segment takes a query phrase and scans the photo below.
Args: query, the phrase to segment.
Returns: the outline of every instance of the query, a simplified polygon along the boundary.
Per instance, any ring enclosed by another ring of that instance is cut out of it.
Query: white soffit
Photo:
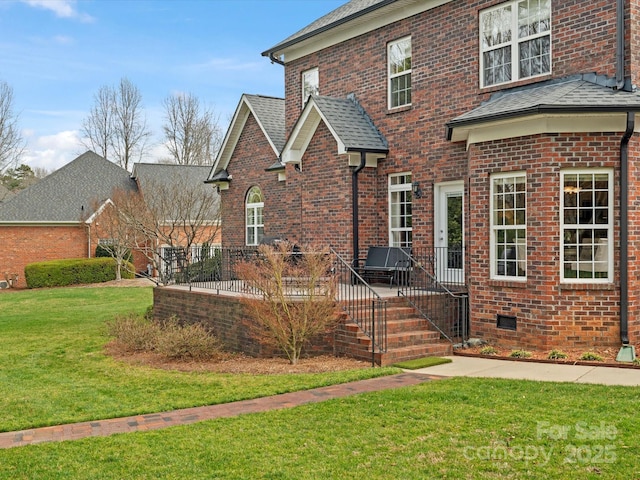
[[[626,128],[626,113],[607,113],[593,114],[542,114],[516,118],[506,119],[466,126],[454,127],[451,140],[453,142],[466,141],[467,147],[472,144],[538,134],[549,133],[580,133],[603,132],[624,132]],[[636,125],[636,132],[640,131],[640,127]]]

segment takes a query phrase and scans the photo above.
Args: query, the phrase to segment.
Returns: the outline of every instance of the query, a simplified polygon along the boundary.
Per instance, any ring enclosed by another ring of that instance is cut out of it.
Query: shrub
[[[555,349],[550,351],[548,355],[548,359],[553,359],[551,360],[560,359],[565,359],[569,356],[563,352]]]
[[[33,263],[25,266],[25,278],[28,288],[34,288],[64,286],[78,284],[100,283],[116,279],[116,264],[113,258],[92,258],[90,259],[67,259]],[[128,262],[122,274],[123,278],[133,278],[134,266]]]
[[[589,361],[601,361],[604,359],[600,355],[594,352],[585,352],[580,356],[580,360]]]
[[[528,358],[532,356],[531,352],[524,350],[514,350],[510,353],[510,357],[515,358]]]
[[[492,346],[485,346],[480,350],[480,354],[485,355],[495,355],[497,354],[497,350]]]
[[[222,349],[218,339],[209,332],[200,324],[195,324],[181,325],[176,317],[172,317],[169,321],[163,323],[160,334],[157,339],[156,350],[157,353],[169,359],[176,360],[207,360],[212,359],[220,355]]]
[[[237,274],[250,287],[260,294],[254,297],[243,297],[242,301],[249,307],[253,317],[247,323],[250,334],[263,344],[277,348],[283,352],[292,364],[296,364],[300,357],[302,350],[315,336],[331,331],[337,323],[335,295],[336,287],[336,278],[330,273],[333,260],[327,249],[306,248],[303,254],[292,256],[293,246],[286,242],[282,242],[275,246],[261,245],[258,249],[258,257],[250,261],[240,262],[236,267]]]
[[[107,323],[107,334],[114,338],[115,343],[123,350],[128,353],[155,353],[171,360],[207,360],[215,358],[221,354],[222,350],[220,342],[200,324],[181,325],[175,316],[163,323],[155,322],[143,315],[130,314],[116,317],[113,321]]]
[[[155,350],[160,333],[160,329],[158,324],[152,322],[146,318],[134,314],[130,314],[116,317],[113,321],[107,322],[107,334],[115,339],[116,343],[128,353],[133,353],[150,352]]]

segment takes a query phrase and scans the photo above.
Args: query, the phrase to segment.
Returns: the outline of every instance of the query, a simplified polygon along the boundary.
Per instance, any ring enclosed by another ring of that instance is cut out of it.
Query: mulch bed
[[[487,345],[473,347],[461,348],[454,350],[454,355],[467,356],[515,361],[563,364],[597,366],[604,366],[624,368],[640,368],[640,365],[635,365],[628,362],[621,362],[615,361],[619,351],[619,347],[591,348],[578,348],[556,349],[567,355],[567,359],[548,359],[551,350],[539,351],[541,350],[528,350],[532,355],[527,358],[515,358],[510,356],[515,349],[510,349],[493,346],[497,353],[488,355],[481,352]],[[583,360],[580,358],[586,352],[593,352],[601,356],[603,361]]]

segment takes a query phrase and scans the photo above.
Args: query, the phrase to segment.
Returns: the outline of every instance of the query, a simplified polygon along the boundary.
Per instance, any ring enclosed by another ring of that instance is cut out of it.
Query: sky
[[[21,163],[51,172],[71,161],[86,150],[81,138],[81,126],[94,104],[94,96],[102,86],[114,87],[126,76],[140,91],[148,127],[154,135],[152,153],[142,161],[154,162],[167,154],[162,146],[161,129],[164,119],[163,100],[171,94],[190,93],[216,112],[225,131],[243,92],[284,97],[284,69],[260,54],[348,0],[0,0],[0,78],[14,90],[14,108],[27,149]]]

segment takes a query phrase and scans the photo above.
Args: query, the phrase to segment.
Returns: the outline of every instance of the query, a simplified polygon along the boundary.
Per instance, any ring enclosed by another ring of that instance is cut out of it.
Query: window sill
[[[551,73],[547,73],[549,74],[545,74],[515,81],[507,82],[499,84],[487,86],[483,86],[479,88],[480,93],[493,93],[499,91],[513,88],[546,81],[552,79],[553,77]]]
[[[515,288],[526,289],[528,285],[526,280],[502,280],[492,279],[488,281],[488,285],[494,287],[500,287]]]
[[[411,110],[412,109],[412,105],[410,104],[398,107],[388,109],[386,113],[388,115],[399,113]]]

